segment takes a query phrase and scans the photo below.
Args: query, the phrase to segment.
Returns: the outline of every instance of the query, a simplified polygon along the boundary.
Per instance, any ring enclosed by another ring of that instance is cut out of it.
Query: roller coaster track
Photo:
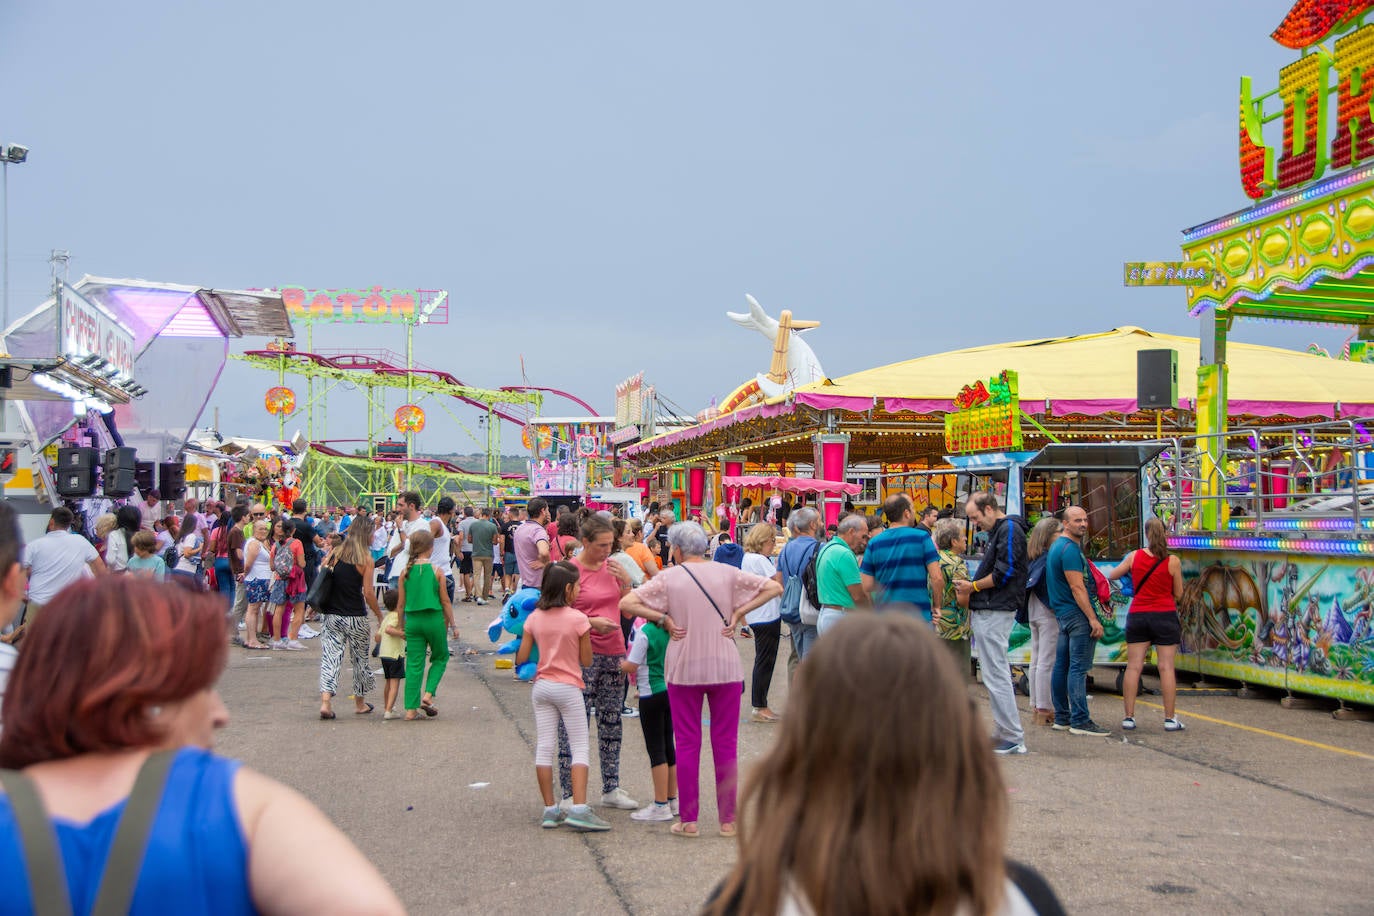
[[[507,386],[497,389],[485,389],[468,386],[449,372],[416,365],[409,369],[403,368],[404,358],[389,351],[366,351],[310,353],[297,350],[252,350],[232,357],[264,370],[281,371],[284,362],[286,372],[347,382],[373,388],[377,387],[418,390],[433,394],[450,396],[523,428],[529,420],[493,406],[497,404],[518,405],[533,405],[536,411],[541,407],[543,394],[548,393],[570,400],[594,415],[596,411],[584,401],[560,389],[528,386]]]

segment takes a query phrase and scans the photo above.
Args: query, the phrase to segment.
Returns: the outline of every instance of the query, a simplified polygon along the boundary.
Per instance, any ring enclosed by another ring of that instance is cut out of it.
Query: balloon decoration
[[[533,448],[534,436],[538,434],[534,432],[534,426],[526,424],[522,429],[522,443],[525,449],[529,449]]]
[[[288,387],[274,386],[267,391],[265,397],[265,407],[268,412],[275,415],[279,414],[284,416],[292,413],[295,409],[296,400],[294,391]]]
[[[394,424],[397,430],[405,434],[421,432],[424,428],[426,420],[425,413],[421,407],[411,404],[406,404],[397,409],[394,416]]]

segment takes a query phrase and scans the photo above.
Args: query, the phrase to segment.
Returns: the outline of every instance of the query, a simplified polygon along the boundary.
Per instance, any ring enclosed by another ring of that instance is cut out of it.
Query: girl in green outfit
[[[410,534],[408,563],[398,582],[399,619],[406,639],[405,721],[419,720],[421,711],[431,717],[439,714],[433,698],[449,660],[448,636],[458,637],[448,592],[441,584],[430,561],[434,538],[426,528]],[[424,669],[427,648],[431,657],[427,679]]]

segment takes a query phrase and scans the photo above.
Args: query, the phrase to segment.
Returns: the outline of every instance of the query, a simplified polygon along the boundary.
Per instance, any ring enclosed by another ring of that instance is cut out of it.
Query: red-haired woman
[[[80,582],[64,590],[30,628],[5,697],[0,766],[22,772],[6,775],[0,802],[0,860],[9,864],[5,881],[5,911],[32,912],[42,897],[69,911],[90,912],[99,887],[102,898],[127,874],[124,899],[111,901],[115,911],[144,914],[179,912],[402,913],[404,908],[367,858],[311,803],[291,789],[212,752],[215,731],[229,720],[214,687],[226,659],[222,601],[190,590],[128,576]],[[296,863],[302,848],[332,863],[329,881],[301,881]],[[143,800],[151,802],[146,842],[127,844],[115,831],[139,812]],[[114,846],[140,864],[135,875],[115,869],[101,877]],[[30,884],[43,853],[66,882]]]

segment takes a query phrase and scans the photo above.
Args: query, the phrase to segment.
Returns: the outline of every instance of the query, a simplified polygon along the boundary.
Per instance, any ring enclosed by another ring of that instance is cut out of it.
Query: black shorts
[[[640,720],[647,753],[652,767],[666,764],[676,766],[675,743],[667,691],[639,697]]]
[[[405,675],[406,662],[404,658],[395,658],[381,657],[382,670],[385,679],[404,679]]]
[[[1125,631],[1127,644],[1149,643],[1158,646],[1178,646],[1181,641],[1181,625],[1177,611],[1164,612],[1137,612],[1128,614]]]
[[[459,566],[459,573],[463,575],[471,575],[473,572],[472,552],[465,552],[461,554]]]

